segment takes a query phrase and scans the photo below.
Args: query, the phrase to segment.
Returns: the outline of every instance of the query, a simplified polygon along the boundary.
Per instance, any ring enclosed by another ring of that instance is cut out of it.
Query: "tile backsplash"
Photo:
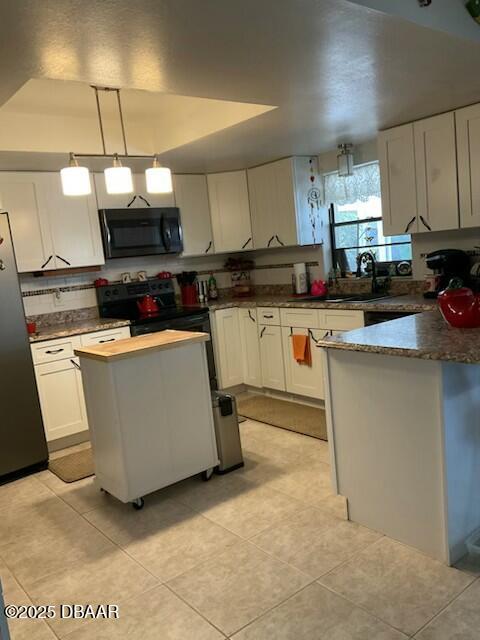
[[[138,271],[146,270],[149,277],[155,276],[159,271],[166,270],[175,274],[185,270],[194,270],[199,272],[199,279],[208,278],[210,272],[214,273],[219,289],[228,289],[231,285],[231,275],[223,267],[228,255],[215,255],[193,258],[171,257],[160,259],[156,256],[113,260],[109,260],[100,270],[68,276],[36,277],[29,274],[20,274],[20,280],[26,317],[39,316],[46,314],[57,314],[61,317],[63,312],[96,307],[96,296],[93,281],[102,276],[112,282],[119,281],[122,273],[129,271],[134,280]],[[312,278],[324,277],[322,247],[296,247],[274,250],[257,251],[241,254],[254,259],[256,267],[252,272],[253,282],[257,285],[291,285],[292,265],[296,262],[306,262],[309,266]]]

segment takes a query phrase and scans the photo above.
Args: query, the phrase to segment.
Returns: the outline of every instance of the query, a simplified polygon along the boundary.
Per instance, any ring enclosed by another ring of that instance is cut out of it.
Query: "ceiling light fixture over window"
[[[337,156],[338,176],[345,177],[352,176],[353,174],[354,161],[353,154],[353,144],[341,144],[337,146],[340,152]]]
[[[147,155],[129,155],[127,145],[120,93],[120,89],[114,88],[92,86],[95,93],[98,120],[103,152],[102,154],[76,154],[70,153],[70,159],[69,166],[61,170],[61,176],[62,188],[64,195],[88,195],[91,191],[89,172],[87,168],[78,166],[77,157],[96,157],[113,158],[112,166],[105,169],[104,173],[107,193],[112,194],[125,194],[134,192],[134,187],[132,173],[130,168],[122,165],[120,158],[139,158],[146,159],[152,157]],[[124,150],[124,154],[107,154],[104,133],[103,121],[99,97],[99,91],[116,93]],[[146,170],[145,174],[148,193],[171,193],[173,189],[170,169],[161,166],[156,155],[153,155],[153,166]]]

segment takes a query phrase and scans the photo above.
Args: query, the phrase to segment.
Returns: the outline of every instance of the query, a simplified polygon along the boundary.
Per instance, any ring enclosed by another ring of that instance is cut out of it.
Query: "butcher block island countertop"
[[[111,361],[134,357],[138,355],[142,355],[148,351],[158,351],[170,349],[191,344],[205,342],[211,339],[207,333],[171,330],[166,330],[160,332],[129,338],[111,343],[75,349],[75,354],[80,357],[104,361]]]

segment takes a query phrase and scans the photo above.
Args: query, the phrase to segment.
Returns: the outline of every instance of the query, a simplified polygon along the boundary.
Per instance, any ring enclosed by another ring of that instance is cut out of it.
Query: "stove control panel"
[[[174,294],[174,289],[172,279],[151,279],[146,281],[129,283],[125,284],[121,283],[101,286],[96,289],[97,299],[99,306],[113,302],[119,302],[132,300],[149,295],[153,297],[166,297],[171,298]]]

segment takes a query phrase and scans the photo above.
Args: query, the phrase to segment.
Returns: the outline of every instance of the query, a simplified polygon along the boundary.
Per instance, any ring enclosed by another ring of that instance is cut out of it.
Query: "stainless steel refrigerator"
[[[34,371],[15,259],[9,224],[8,214],[0,212],[0,483],[10,480],[38,469],[47,467],[48,453],[38,396]]]

